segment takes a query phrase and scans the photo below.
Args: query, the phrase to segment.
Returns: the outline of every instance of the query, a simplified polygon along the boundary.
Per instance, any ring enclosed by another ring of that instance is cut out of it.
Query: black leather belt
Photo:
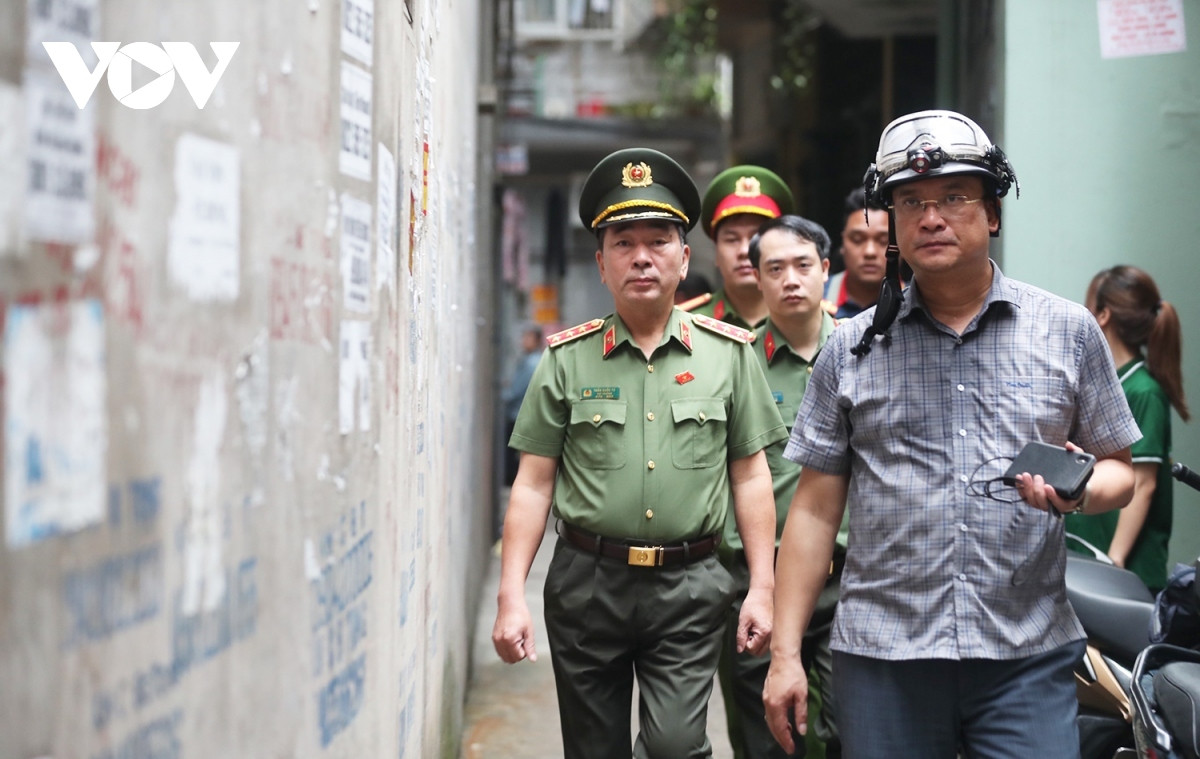
[[[637,545],[627,541],[603,537],[561,521],[558,524],[558,532],[566,541],[586,552],[622,561],[632,566],[652,567],[678,565],[696,561],[711,555],[720,543],[721,535],[717,533],[695,540],[661,545]]]

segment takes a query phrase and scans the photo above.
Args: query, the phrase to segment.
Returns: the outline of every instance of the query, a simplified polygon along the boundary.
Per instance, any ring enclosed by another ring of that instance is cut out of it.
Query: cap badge
[[[647,187],[653,184],[652,174],[650,166],[644,162],[639,162],[636,166],[631,162],[626,164],[622,171],[622,186],[629,188]]]
[[[762,194],[760,181],[757,177],[749,176],[739,177],[736,183],[735,190],[735,195],[742,197],[756,197]]]

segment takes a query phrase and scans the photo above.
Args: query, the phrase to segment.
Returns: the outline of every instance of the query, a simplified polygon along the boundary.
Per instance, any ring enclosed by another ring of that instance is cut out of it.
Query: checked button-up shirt
[[[1083,307],[1005,276],[993,262],[993,284],[981,312],[960,335],[933,320],[920,302],[919,284],[908,288],[889,339],[877,339],[871,352],[859,358],[849,353],[871,321],[873,309],[839,326],[820,353],[784,455],[801,464],[826,473],[848,474],[849,545],[831,646],[836,650],[881,659],[949,658],[1013,659],[1035,655],[1085,637],[1065,595],[1063,521],[1028,506],[1010,489],[995,483],[988,497],[984,482],[997,479],[1025,444],[1034,440],[1062,446],[1068,440],[1100,458],[1130,446],[1140,435],[1118,384],[1109,350],[1094,318]]]

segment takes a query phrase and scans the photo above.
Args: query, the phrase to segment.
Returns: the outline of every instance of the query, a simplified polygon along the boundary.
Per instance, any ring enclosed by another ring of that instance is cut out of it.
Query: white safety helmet
[[[1003,197],[1011,186],[1017,182],[1015,172],[1001,149],[995,145],[975,122],[959,113],[943,110],[927,110],[906,115],[891,122],[882,133],[875,161],[868,169],[864,182],[868,199],[886,206],[894,188],[900,184],[925,178],[955,174],[976,174],[982,176],[994,190],[996,197]]]

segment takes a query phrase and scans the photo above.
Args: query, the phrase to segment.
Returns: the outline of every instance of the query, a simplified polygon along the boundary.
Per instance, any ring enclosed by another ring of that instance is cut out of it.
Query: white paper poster
[[[216,609],[226,594],[226,586],[222,555],[223,538],[222,529],[220,449],[224,439],[228,410],[225,375],[218,369],[205,377],[200,385],[193,412],[194,422],[191,453],[185,473],[185,500],[187,512],[183,536],[183,584],[180,599],[180,612],[186,616]]]
[[[370,389],[370,323],[362,321],[342,320],[340,327],[339,352],[339,432],[344,435],[353,431],[357,420],[359,430],[365,431],[370,429],[371,394]]]
[[[1098,0],[1098,9],[1101,58],[1116,58],[1182,52],[1186,50],[1186,37],[1183,0]]]
[[[395,290],[397,259],[395,244],[396,235],[397,189],[397,169],[394,157],[385,145],[381,143],[378,145],[377,188],[376,266],[378,288],[387,287],[390,292]]]
[[[28,155],[25,212],[25,232],[30,239],[76,244],[91,241],[95,226],[92,205],[95,188],[95,152],[94,107],[79,109],[66,88],[54,72],[28,68],[24,72],[26,140]]]
[[[26,55],[28,60],[50,65],[50,59],[43,46],[43,42],[63,41],[73,43],[90,69],[94,68],[97,61],[89,42],[101,40],[98,30],[98,0],[28,0],[26,11],[28,32],[26,39]]]
[[[172,281],[195,300],[235,300],[239,294],[240,226],[240,197],[239,156],[237,148],[192,134],[183,134],[176,144],[174,173],[176,204],[170,224],[167,257],[168,267]]]
[[[343,173],[366,181],[370,181],[371,159],[372,98],[373,94],[371,74],[360,67],[342,60],[341,73],[340,125],[341,140],[339,156],[339,170]]]
[[[341,46],[342,51],[370,67],[373,62],[374,14],[374,0],[342,0],[342,13]]]
[[[65,304],[15,305],[8,307],[4,338],[4,363],[8,373],[4,384],[5,428],[5,533],[8,547],[23,547],[57,534],[68,533],[102,521],[105,515],[107,426],[103,312],[100,300],[89,299]]]
[[[371,204],[344,193],[341,197],[341,230],[340,245],[343,288],[343,308],[348,311],[368,314],[370,305],[370,271],[371,261],[370,232],[372,211]]]
[[[19,238],[24,200],[23,190],[26,186],[25,176],[26,166],[24,158],[24,133],[25,127],[23,94],[18,86],[0,80],[0,114],[7,114],[7,118],[0,118],[0,259],[20,253]]]

